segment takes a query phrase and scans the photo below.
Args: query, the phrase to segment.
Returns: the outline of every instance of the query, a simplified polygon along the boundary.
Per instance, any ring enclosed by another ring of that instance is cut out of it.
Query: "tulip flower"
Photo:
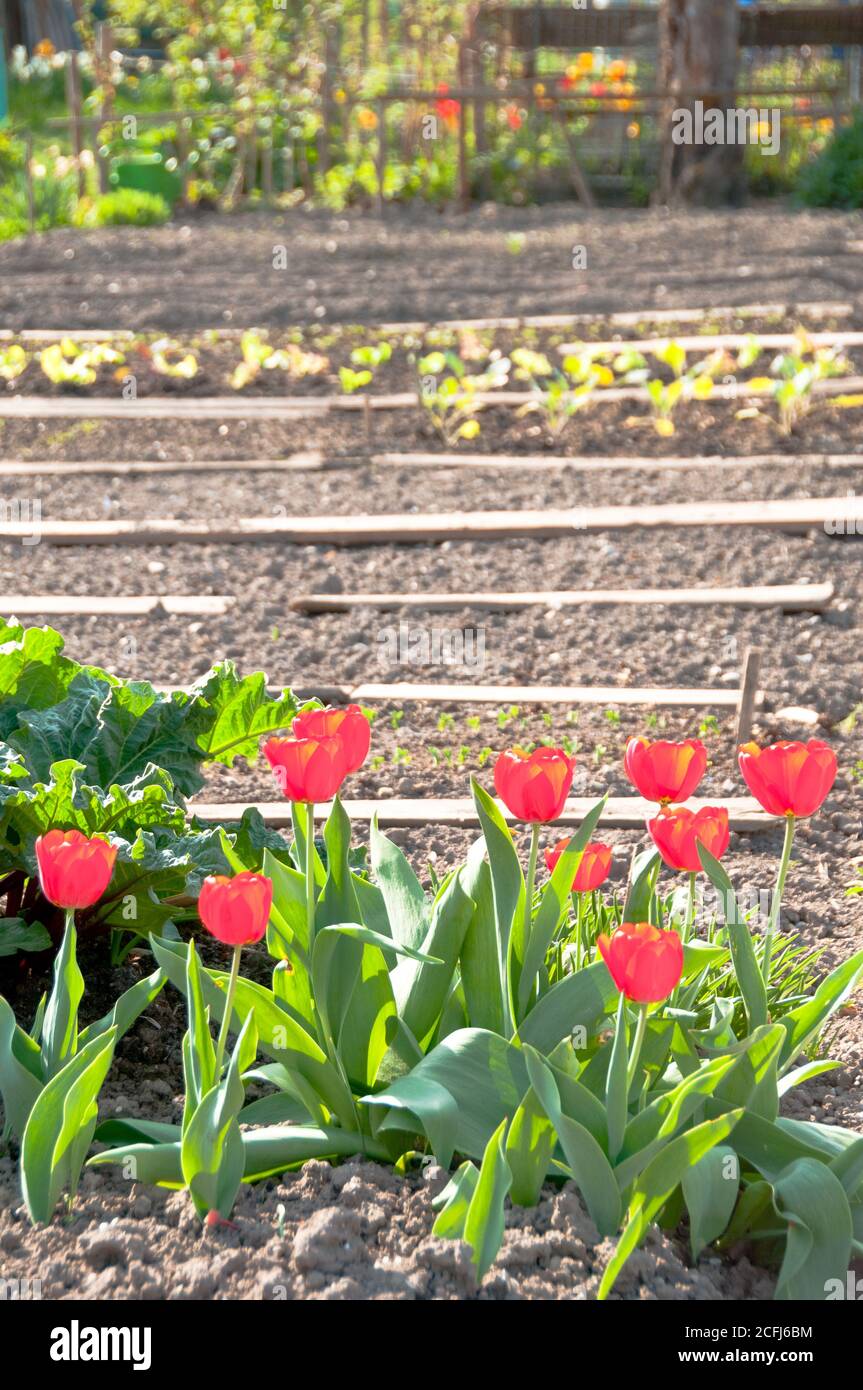
[[[662,804],[685,801],[692,795],[706,770],[707,756],[704,744],[699,739],[688,739],[682,742],[658,741],[651,743],[641,737],[629,738],[624,755],[624,769],[629,779],[644,799]]]
[[[36,839],[35,850],[42,891],[47,899],[57,906],[73,911],[91,906],[99,900],[110,882],[118,849],[99,837],[89,838],[77,829],[67,830],[53,829]]]
[[[653,1003],[666,999],[674,990],[681,979],[683,968],[683,943],[674,930],[662,930],[648,923],[624,923],[612,935],[602,934],[597,938],[597,945],[617,988],[630,1001],[636,1003]]]
[[[740,770],[749,788],[767,813],[785,818],[785,837],[778,875],[764,938],[762,972],[765,984],[769,983],[773,944],[781,907],[781,902],[791,858],[796,820],[810,816],[820,808],[832,788],[837,772],[837,756],[824,741],[812,739],[808,743],[783,741],[762,749],[754,743],[741,745],[738,756]]]
[[[822,741],[814,739],[807,742],[780,742],[762,749],[752,742],[739,748],[739,767],[750,791],[768,813],[777,816],[809,817],[818,810],[831,790],[837,774],[837,758],[832,749]]]
[[[611,847],[600,843],[588,843],[585,847],[571,886],[575,916],[575,971],[581,970],[583,961],[583,946],[586,894],[595,892],[608,877],[610,869],[612,853]],[[549,873],[553,871],[561,855],[571,842],[565,837],[553,847],[545,850],[545,860]]]
[[[673,870],[696,875],[702,867],[698,852],[698,843],[702,844],[717,859],[721,859],[729,845],[729,818],[726,808],[705,807],[696,812],[684,807],[662,808],[657,816],[647,820],[647,828],[666,865]]]
[[[198,912],[203,925],[218,941],[233,947],[254,944],[264,936],[268,923],[273,892],[273,883],[268,877],[249,872],[242,872],[231,878],[219,875],[207,877],[203,883],[198,902]]]
[[[600,843],[589,843],[584,850],[572,884],[572,893],[584,893],[596,890],[605,882],[609,875],[612,853],[611,847]],[[569,845],[570,840],[565,838],[552,848],[546,849],[545,860],[549,873],[553,871],[561,855]]]
[[[339,789],[347,774],[345,746],[342,737],[327,735],[291,739],[283,738],[270,738],[263,747],[264,755],[273,770],[278,784],[284,795],[292,801],[310,804],[330,799]]]
[[[575,761],[560,750],[541,745],[529,753],[520,748],[509,749],[500,754],[495,765],[494,782],[496,792],[516,818],[530,822],[532,829],[524,912],[525,938],[530,935],[539,844],[540,825],[556,819],[563,808],[572,782]]]
[[[293,803],[305,805],[304,843],[306,911],[309,950],[314,940],[316,904],[314,829],[315,821],[314,802],[327,800],[338,792],[347,774],[346,740],[334,733],[322,735],[291,739],[271,738],[264,745],[263,752],[273,770],[282,791]],[[359,746],[352,735],[351,750],[355,757]]]
[[[357,771],[365,761],[370,748],[371,730],[370,724],[358,705],[352,703],[345,708],[326,708],[307,711],[297,716],[292,723],[293,734],[298,739],[318,739],[326,737],[337,737],[342,741],[347,775]]]
[[[239,974],[240,959],[243,946],[259,941],[266,932],[273,895],[273,882],[268,877],[245,871],[233,876],[209,876],[203,882],[198,902],[198,914],[204,926],[218,941],[233,947],[233,955],[215,1056],[214,1075],[218,1083],[221,1077],[222,1065],[233,1009],[233,1005]]]
[[[630,1044],[624,1096],[628,1095],[635,1078],[646,1029],[648,1006],[666,999],[673,994],[682,977],[684,953],[682,940],[674,930],[662,930],[646,922],[625,922],[610,936],[603,933],[597,939],[598,949],[620,994],[616,1028],[621,1044],[625,1044],[625,1000],[639,1005],[636,1029]],[[611,1144],[611,1091],[615,1066],[612,1060],[608,1078],[607,1099],[609,1103],[609,1140]],[[616,1127],[619,1148],[625,1125],[625,1101],[623,1105],[623,1113]]]
[[[571,786],[575,762],[560,750],[541,746],[528,753],[519,748],[510,749],[500,754],[494,769],[494,783],[496,792],[517,819],[533,823],[545,823],[555,820],[561,813]]]

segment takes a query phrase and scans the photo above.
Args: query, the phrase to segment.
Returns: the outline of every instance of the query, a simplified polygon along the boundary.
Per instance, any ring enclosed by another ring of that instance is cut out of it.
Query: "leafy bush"
[[[863,111],[858,111],[850,124],[839,127],[819,157],[802,170],[799,187],[799,197],[805,205],[812,207],[834,207],[848,210],[863,207]]]
[[[255,761],[260,737],[287,726],[298,707],[289,689],[271,701],[262,673],[240,680],[231,662],[215,667],[187,693],[158,691],[146,682],[125,682],[95,667],[84,667],[64,655],[61,635],[48,627],[25,629],[0,622],[0,869],[6,894],[6,918],[0,918],[0,954],[43,949],[61,937],[63,916],[39,892],[34,846],[37,837],[54,825],[106,837],[119,851],[110,889],[99,903],[78,915],[79,932],[112,935],[115,957],[135,938],[192,916],[191,910],[164,900],[185,897],[192,904],[203,876],[228,870],[219,832],[188,817],[184,799],[202,789],[206,764],[216,762],[229,766],[239,757]],[[237,832],[236,842],[246,858],[259,861],[265,846],[285,853],[284,842],[251,810]]]
[[[162,196],[140,190],[123,188],[102,195],[94,200],[83,200],[76,215],[76,222],[83,227],[99,227],[123,225],[148,226],[162,225],[170,219],[171,209]]]

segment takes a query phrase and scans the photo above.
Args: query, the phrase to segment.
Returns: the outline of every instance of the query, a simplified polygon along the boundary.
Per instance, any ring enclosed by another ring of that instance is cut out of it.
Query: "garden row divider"
[[[586,346],[592,352],[615,352],[638,351],[649,354],[660,349],[669,342],[667,337],[660,337],[581,342],[581,340],[558,345],[557,351],[563,355],[581,352]],[[720,333],[700,335],[674,335],[674,342],[687,352],[724,350],[732,351],[746,345],[749,335],[737,333]],[[863,346],[863,331],[842,332],[813,332],[806,335],[814,347],[828,347],[849,348]],[[788,333],[760,333],[755,335],[760,346],[765,349],[790,349],[796,345],[795,335]]]
[[[568,470],[578,472],[723,470],[760,467],[820,467],[841,469],[863,467],[863,454],[779,454],[691,457],[635,456],[498,455],[494,454],[430,453],[390,453],[371,454],[367,462],[376,467],[460,468],[513,470],[524,469]]]
[[[103,475],[120,476],[238,472],[308,473],[350,471],[364,468],[483,469],[506,471],[541,469],[579,472],[727,470],[741,468],[818,467],[838,469],[863,468],[863,455],[775,454],[745,456],[667,457],[461,454],[457,453],[389,453],[327,457],[317,450],[277,459],[153,460],[93,460],[73,461],[0,459],[0,477]]]
[[[134,596],[69,595],[26,595],[0,596],[0,613],[17,617],[34,616],[51,616],[157,617],[162,615],[185,616],[224,616],[236,601],[235,596],[219,595],[156,595]]]
[[[342,804],[352,822],[370,821],[376,815],[381,828],[405,828],[441,825],[453,827],[478,828],[480,823],[475,805],[470,798],[395,799],[345,800]],[[777,820],[762,811],[757,801],[747,797],[726,797],[718,801],[692,797],[687,804],[695,811],[702,805],[722,805],[728,809],[730,829],[738,832],[749,833],[776,828]],[[635,797],[611,797],[602,815],[601,824],[605,829],[643,829],[647,817],[656,813],[656,805]],[[228,824],[239,821],[247,807],[247,803],[229,803],[219,804],[190,802],[189,812],[201,821]],[[291,828],[291,806],[288,801],[256,803],[254,807],[271,828]],[[596,803],[595,798],[570,798],[554,825],[578,826]],[[331,812],[330,804],[315,805],[315,818],[323,822]],[[510,824],[518,823],[501,802],[497,805]]]
[[[242,518],[233,523],[164,519],[43,520],[39,524],[39,540],[58,545],[190,544],[237,544],[261,542],[307,545],[351,546],[409,544],[456,540],[476,541],[528,537],[548,539],[602,531],[683,527],[687,528],[741,526],[798,531],[833,525],[846,532],[863,532],[863,497],[702,502],[535,511],[496,511],[338,516]],[[33,540],[33,522],[0,522],[0,540]]]
[[[357,413],[423,408],[418,392],[410,391],[379,395],[270,397],[264,396],[239,396],[194,397],[165,395],[127,399],[120,396],[112,397],[11,395],[0,398],[0,417],[23,419],[69,418],[86,419],[296,420],[340,412]],[[519,407],[545,398],[546,393],[535,390],[476,391],[472,398],[480,406]],[[650,395],[644,386],[598,388],[591,399],[591,406],[617,402],[650,403]],[[863,375],[816,381],[811,388],[812,395],[826,397],[863,392]],[[751,390],[745,382],[715,384],[708,401],[726,401],[770,397],[770,390]]]
[[[110,461],[100,460],[66,461],[0,460],[0,476],[50,476],[103,475],[122,476],[219,472],[309,472],[332,471],[344,467],[356,467],[365,460],[326,460],[320,453],[311,451],[281,459],[253,460],[224,459],[220,460],[134,460]]]
[[[606,313],[601,311],[451,320],[408,321],[373,326],[378,332],[392,334],[464,329],[483,330],[531,328],[564,328],[572,324],[604,322],[624,327],[644,323],[680,323],[729,318],[739,319],[805,315],[815,318],[847,318],[853,314],[853,306],[847,302],[814,301],[798,303],[776,303],[672,309],[662,308]],[[58,341],[66,337],[82,342],[110,340],[129,341],[147,334],[125,329],[97,329],[84,326],[70,329],[0,329],[0,341]],[[248,328],[218,326],[184,330],[183,339],[213,334],[224,340],[239,339]],[[164,336],[153,330],[151,336]]]
[[[746,587],[549,591],[529,592],[379,593],[342,594],[312,593],[294,595],[289,605],[292,610],[313,614],[343,612],[364,607],[387,611],[405,608],[445,612],[471,608],[506,611],[535,608],[554,609],[597,606],[636,605],[731,606],[762,609],[776,607],[788,612],[798,611],[821,612],[830,604],[836,590],[830,581],[821,584],[775,585]]]

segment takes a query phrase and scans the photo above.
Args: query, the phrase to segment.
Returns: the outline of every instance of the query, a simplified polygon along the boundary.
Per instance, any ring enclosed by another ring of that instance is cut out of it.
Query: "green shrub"
[[[79,226],[98,227],[122,225],[149,226],[161,225],[170,219],[171,213],[170,207],[161,196],[134,189],[118,189],[93,200],[86,200],[79,208],[75,219]]]
[[[811,207],[833,207],[849,210],[863,207],[863,111],[858,111],[852,123],[838,129],[819,157],[802,172],[798,194],[804,204]]]

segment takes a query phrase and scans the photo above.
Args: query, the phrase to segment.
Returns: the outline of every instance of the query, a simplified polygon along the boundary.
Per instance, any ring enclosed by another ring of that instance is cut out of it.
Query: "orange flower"
[[[647,828],[666,865],[674,870],[691,873],[699,872],[702,867],[698,852],[698,843],[702,844],[717,859],[721,859],[729,845],[729,821],[727,808],[704,807],[696,813],[686,807],[662,808],[657,816],[647,821]]]
[[[202,885],[198,903],[198,912],[203,925],[220,942],[234,947],[256,943],[264,936],[268,923],[273,893],[273,883],[269,877],[245,871],[231,877],[218,875],[206,877]]]
[[[77,829],[66,830],[53,829],[36,839],[35,850],[42,890],[49,902],[66,909],[82,909],[93,905],[99,900],[110,882],[118,849],[99,837],[89,838]]]
[[[378,118],[375,112],[367,107],[360,107],[357,111],[356,116],[357,122],[362,129],[368,131],[372,131],[376,129],[378,124]]]
[[[572,884],[572,892],[589,892],[598,888],[608,879],[612,855],[611,847],[598,842],[586,845]],[[562,854],[567,848],[570,842],[569,838],[563,838],[554,847],[545,850],[545,860],[549,873],[553,871]]]
[[[606,75],[611,82],[621,81],[626,77],[628,69],[627,63],[622,60],[614,60],[608,66],[606,70]]]
[[[783,741],[762,749],[752,742],[740,747],[738,758],[742,775],[752,793],[768,813],[777,816],[809,817],[818,810],[831,790],[837,774],[837,758],[832,749],[821,740],[811,739],[808,743]]]
[[[677,933],[671,930],[661,930],[645,922],[635,924],[624,922],[610,937],[602,933],[597,940],[597,945],[617,987],[631,1002],[648,1003],[658,1002],[668,997],[679,983],[683,969],[683,945]]]
[[[334,737],[341,739],[347,775],[354,772],[362,766],[369,752],[371,733],[370,723],[357,704],[351,704],[344,708],[328,708],[311,710],[297,716],[292,723],[293,734],[298,739],[315,739]]]
[[[338,791],[347,774],[343,740],[335,735],[295,739],[270,738],[264,746],[263,752],[275,775],[277,783],[285,796],[292,801],[310,803],[326,801]]]
[[[517,819],[533,823],[554,821],[561,813],[572,782],[575,761],[559,750],[542,746],[528,753],[517,747],[501,753],[495,765],[494,782],[496,792]]]
[[[699,739],[689,739],[681,742],[663,741],[649,742],[642,737],[632,737],[627,744],[624,757],[624,769],[629,779],[646,800],[664,803],[684,801],[693,794],[706,769],[707,757],[705,746]]]

